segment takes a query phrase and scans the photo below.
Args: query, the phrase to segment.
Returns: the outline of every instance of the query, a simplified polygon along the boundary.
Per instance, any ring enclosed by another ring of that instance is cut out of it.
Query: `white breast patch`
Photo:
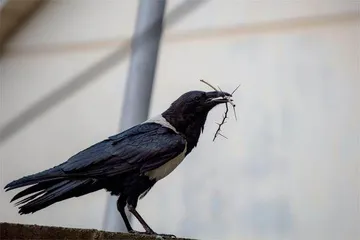
[[[167,162],[161,166],[153,170],[146,172],[145,175],[149,177],[152,181],[154,178],[157,182],[158,181],[170,174],[184,159],[185,158],[185,154],[187,150],[187,146],[185,145],[184,151],[174,158]]]
[[[149,177],[152,181],[154,178],[157,182],[158,181],[170,174],[183,160],[185,156],[187,149],[187,144],[185,144],[185,147],[182,153],[181,153],[177,156],[164,164],[156,169],[146,172],[145,175]],[[178,132],[175,127],[170,124],[162,115],[158,115],[145,121],[144,123],[147,123],[152,122],[160,124],[165,127],[172,129],[174,132],[178,133]]]

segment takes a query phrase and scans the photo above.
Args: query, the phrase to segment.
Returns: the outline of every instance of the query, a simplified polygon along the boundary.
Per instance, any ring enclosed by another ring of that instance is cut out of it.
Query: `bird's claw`
[[[163,237],[169,239],[167,238],[172,238],[170,239],[175,238],[176,238],[176,236],[172,234],[155,234],[158,236]]]
[[[165,239],[172,238],[176,238],[176,236],[172,234],[159,234],[155,232],[151,231],[142,232],[134,230],[130,231],[129,233],[141,235],[152,235],[157,237],[161,237],[158,239],[162,239],[167,238]]]
[[[146,232],[142,232],[134,230],[132,230],[128,232],[132,234],[145,235],[150,235],[154,233]]]

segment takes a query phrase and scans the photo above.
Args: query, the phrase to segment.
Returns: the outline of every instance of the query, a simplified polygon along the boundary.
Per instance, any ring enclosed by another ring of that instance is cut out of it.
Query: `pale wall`
[[[231,115],[222,132],[230,139],[219,138],[212,143],[212,136],[224,110],[219,107],[210,114],[199,145],[179,168],[166,179],[160,182],[139,205],[139,210],[157,231],[208,239],[252,239],[358,239],[360,220],[359,200],[360,178],[360,83],[359,56],[360,29],[359,2],[340,1],[274,1],[270,3],[250,1],[209,1],[167,31],[161,49],[150,115],[154,115],[164,110],[177,96],[191,89],[209,89],[197,80],[204,78],[230,92],[238,83],[242,84],[236,95],[238,122]],[[65,83],[116,49],[117,44],[131,35],[136,14],[136,4],[129,1],[110,1],[100,4],[96,1],[52,1],[14,40],[8,53],[1,61],[1,127],[41,97]],[[0,146],[2,165],[2,185],[16,178],[57,164],[78,151],[117,132],[128,62],[117,65],[81,91],[46,113]],[[63,202],[30,216],[19,216],[9,200],[15,194],[1,192],[0,201],[1,210],[0,221],[94,228],[101,228],[106,194],[101,192]],[[98,43],[86,48],[69,48],[70,43]],[[171,1],[167,11],[175,8],[179,1]],[[52,47],[48,52],[35,47],[44,45]]]

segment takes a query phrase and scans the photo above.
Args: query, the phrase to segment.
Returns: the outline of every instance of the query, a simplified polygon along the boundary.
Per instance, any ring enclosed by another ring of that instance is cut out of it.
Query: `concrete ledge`
[[[0,223],[0,240],[21,239],[42,239],[46,240],[55,239],[76,239],[99,240],[106,239],[129,240],[150,240],[161,239],[154,236],[138,235],[131,234],[125,233],[117,233],[101,231],[93,229],[82,229],[72,228],[54,227],[34,225],[30,225],[7,223]],[[175,239],[187,240],[183,238],[177,238]]]

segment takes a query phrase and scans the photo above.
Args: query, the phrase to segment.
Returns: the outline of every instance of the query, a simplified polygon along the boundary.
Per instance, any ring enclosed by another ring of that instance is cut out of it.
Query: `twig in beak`
[[[237,117],[235,107],[236,105],[234,103],[230,102],[231,106],[232,105],[234,113],[235,119],[237,122]],[[241,85],[240,83],[231,94],[232,95],[236,92]]]
[[[227,137],[220,133],[222,125],[224,124],[227,117],[228,111],[228,104],[226,103],[225,102],[226,110],[224,114],[223,119],[221,123],[218,123],[218,128],[214,136],[213,141],[216,139],[217,135],[219,135],[227,139]]]
[[[227,113],[228,115],[228,103],[231,104],[232,108],[233,108],[235,120],[237,120],[237,117],[235,107],[236,106],[231,98],[232,96],[237,90],[241,85],[240,83],[233,91],[230,96],[223,96],[224,99],[228,100],[225,104],[226,108],[225,115],[224,113],[223,119],[221,123],[216,123],[218,124],[218,128],[214,136],[213,141],[215,140],[218,135],[219,135],[227,139],[227,137],[220,133],[222,125],[226,123],[225,122],[226,118],[228,118]],[[200,81],[206,84],[210,87],[216,91],[220,91],[222,94],[223,92],[219,85],[217,90],[214,86],[202,79]]]
[[[225,139],[229,139],[228,138],[219,132],[218,135],[219,135],[225,138]]]
[[[237,121],[237,115],[236,114],[235,105],[232,105],[234,113],[235,120]]]
[[[236,90],[232,90],[234,91],[230,94],[233,95],[241,85],[240,83],[235,89]]]
[[[206,84],[210,87],[216,91],[218,91],[218,89],[217,89],[209,83],[202,79],[200,81]]]
[[[234,113],[235,120],[237,121],[237,117],[235,107],[237,106],[231,101],[233,100],[229,98],[231,97],[227,97],[227,99],[230,101],[228,103],[232,106]]]

